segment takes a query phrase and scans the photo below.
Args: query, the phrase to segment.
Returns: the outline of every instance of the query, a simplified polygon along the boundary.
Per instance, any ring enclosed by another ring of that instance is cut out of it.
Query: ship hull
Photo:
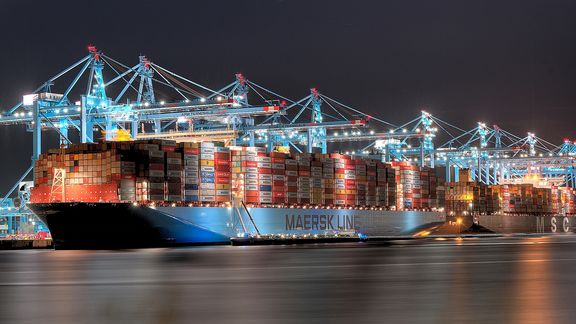
[[[447,221],[460,224],[463,229],[468,228],[473,224],[480,225],[485,229],[494,233],[505,234],[563,234],[574,233],[576,226],[576,219],[575,215],[522,215],[500,214],[493,215],[453,216],[447,216]]]
[[[34,203],[29,206],[34,212],[50,229],[56,248],[130,248],[204,244],[220,244],[229,243],[231,238],[241,233],[256,233],[256,229],[262,234],[321,234],[358,232],[369,236],[394,236],[409,235],[427,225],[443,223],[446,218],[441,212],[329,209],[277,208],[248,208],[248,210],[222,207],[165,207],[135,206],[129,203]]]

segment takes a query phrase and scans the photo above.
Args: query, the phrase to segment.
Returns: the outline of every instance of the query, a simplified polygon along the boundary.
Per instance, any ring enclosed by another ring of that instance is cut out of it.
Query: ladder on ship
[[[56,195],[60,193],[60,201],[64,202],[66,199],[66,182],[65,184],[66,176],[66,172],[64,159],[65,153],[65,146],[61,143],[58,159],[58,165],[55,166],[54,171],[54,175],[53,179],[49,198],[49,202],[54,202],[56,199]]]

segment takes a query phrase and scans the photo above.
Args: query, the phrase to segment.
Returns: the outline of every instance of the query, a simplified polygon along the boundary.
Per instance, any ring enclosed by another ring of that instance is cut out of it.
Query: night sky
[[[87,54],[85,46],[91,42],[108,55],[123,62],[136,64],[139,54],[145,54],[158,64],[215,89],[232,82],[234,73],[242,72],[250,79],[291,98],[298,99],[307,95],[310,87],[317,87],[322,93],[395,124],[400,124],[413,118],[424,108],[442,119],[469,130],[482,120],[523,136],[527,130],[558,144],[565,137],[575,138],[576,90],[576,1],[545,0],[503,1],[429,1],[206,1],[202,4],[198,1],[46,1],[0,0],[0,110],[5,111],[48,78]],[[4,193],[27,167],[31,151],[31,137],[22,126],[0,127],[1,171],[0,192]]]

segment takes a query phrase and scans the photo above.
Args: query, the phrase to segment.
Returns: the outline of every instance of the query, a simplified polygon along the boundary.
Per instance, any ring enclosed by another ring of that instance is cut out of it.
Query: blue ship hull
[[[354,231],[370,236],[393,236],[408,235],[428,224],[445,222],[445,214],[437,212],[361,210],[333,209],[275,208],[248,208],[248,210],[222,207],[163,207],[135,206],[129,203],[36,203],[29,206],[34,212],[49,228],[57,248],[130,248],[204,244],[218,244],[229,243],[231,238],[243,233],[256,233],[255,226],[263,234],[323,234]]]

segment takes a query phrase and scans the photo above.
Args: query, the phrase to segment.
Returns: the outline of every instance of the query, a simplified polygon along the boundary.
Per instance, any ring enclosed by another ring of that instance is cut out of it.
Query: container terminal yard
[[[414,119],[401,123],[383,120],[382,116],[365,114],[342,98],[335,99],[312,87],[302,99],[291,99],[250,80],[239,72],[227,86],[216,91],[141,56],[131,64],[125,64],[90,45],[86,56],[56,74],[0,116],[0,126],[25,127],[32,133],[32,164],[1,200],[2,231],[6,239],[32,235],[37,239],[53,238],[57,247],[116,247],[125,244],[130,247],[217,243],[260,238],[375,238],[457,233],[475,226],[494,233],[564,233],[573,231],[576,142],[566,139],[557,146],[531,132],[519,136],[499,126],[477,121],[472,128],[452,124],[427,111],[420,111]],[[42,152],[43,133],[50,131],[58,133],[60,146]],[[70,74],[74,78],[67,85],[58,82]]]

